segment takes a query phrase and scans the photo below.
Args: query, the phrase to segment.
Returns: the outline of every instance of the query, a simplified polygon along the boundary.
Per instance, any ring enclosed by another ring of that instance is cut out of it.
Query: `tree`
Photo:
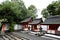
[[[7,21],[11,24],[9,25],[9,27],[10,25],[9,30],[12,30],[13,27],[12,24],[14,25],[14,23],[19,22],[26,18],[27,17],[28,17],[27,13],[28,15],[29,13],[27,12],[29,12],[27,8],[25,6],[23,1],[21,0],[19,1],[21,2],[16,2],[16,3],[8,1],[6,1],[0,4],[0,19],[4,19],[4,22]],[[30,16],[32,15],[29,15],[29,17]]]
[[[54,1],[53,2],[47,6],[47,8],[42,10],[41,14],[43,15],[43,17],[45,17],[46,18],[48,16],[60,15],[60,1]],[[45,12],[47,10],[47,12]],[[45,11],[44,11],[45,10]]]
[[[21,12],[21,15],[22,19],[26,19],[25,18],[30,16],[34,18],[38,17],[37,16],[36,11],[37,13],[37,10],[35,6],[34,5],[30,5],[27,10],[26,5],[25,7],[24,3],[22,0],[18,0],[16,1],[12,0],[12,2],[17,3]]]
[[[21,15],[22,19],[25,19],[27,16],[27,11],[28,13],[26,6],[25,6],[23,1],[21,0],[18,2],[18,3],[20,11],[21,11]]]
[[[30,12],[26,15],[31,16],[34,18],[38,17],[37,16],[36,12],[37,14],[37,9],[34,5],[30,5],[28,8],[28,12]]]
[[[37,16],[36,12],[37,12],[37,8],[34,5],[31,5],[28,7],[28,9],[25,7],[24,2],[22,0],[18,0],[16,1],[16,0],[12,0],[14,3],[18,3],[20,11],[21,10],[21,13],[23,13],[21,14],[23,18],[23,19],[25,18],[31,16],[31,17],[36,18]],[[22,14],[23,14],[23,15]],[[24,15],[25,15],[25,16]],[[24,16],[24,17],[23,17]]]
[[[43,9],[41,13],[42,14],[44,18],[48,18],[46,17],[50,14],[48,14],[48,10],[47,9]]]
[[[8,20],[10,20],[9,22],[11,21],[10,18],[13,19],[13,21],[20,21],[24,19],[27,17],[27,11],[26,11],[27,10],[26,7],[24,5],[22,5],[23,3],[22,2],[21,3],[19,2],[21,4],[10,2],[9,1],[3,2],[0,7],[1,7],[0,15],[1,14],[0,16],[1,16],[1,18],[7,18]],[[3,15],[3,14],[5,14]],[[13,16],[13,17],[12,16]],[[26,16],[26,17],[25,16]],[[12,17],[12,18],[11,17]]]
[[[27,16],[27,10],[26,6],[25,6],[23,1],[21,0],[11,0],[11,2],[12,2],[17,5],[18,5],[18,7],[21,13],[20,15],[21,15],[19,19],[21,19],[18,21],[25,19]]]
[[[14,21],[15,23],[17,19],[21,17],[20,16],[21,13],[18,7],[19,6],[11,2],[7,1],[6,1],[1,4],[0,5],[0,19],[4,19],[5,22],[5,20],[9,22],[10,25],[8,25],[12,27],[9,28],[9,29],[13,27],[12,26],[11,25]],[[13,28],[13,29],[14,29],[15,28]]]
[[[47,9],[51,16],[52,15],[57,15],[57,12],[56,14],[57,10],[58,9],[56,9],[58,4],[55,4],[58,2],[53,2],[53,3],[48,5]]]

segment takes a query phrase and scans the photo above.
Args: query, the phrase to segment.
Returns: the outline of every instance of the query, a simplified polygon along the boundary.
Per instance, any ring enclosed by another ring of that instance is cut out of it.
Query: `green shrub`
[[[15,22],[14,24],[13,22],[9,24],[8,30],[11,32],[15,31],[14,30],[14,26]]]

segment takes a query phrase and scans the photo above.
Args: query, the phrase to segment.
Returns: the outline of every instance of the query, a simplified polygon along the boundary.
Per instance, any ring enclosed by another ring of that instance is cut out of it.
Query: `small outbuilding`
[[[28,30],[28,24],[32,22],[33,18],[31,17],[27,17],[27,18],[20,22],[22,26],[23,30]]]
[[[31,23],[29,23],[30,30],[35,31],[39,31],[41,29],[39,29],[41,26],[42,21],[43,23],[42,18],[36,18],[38,19],[34,19]]]

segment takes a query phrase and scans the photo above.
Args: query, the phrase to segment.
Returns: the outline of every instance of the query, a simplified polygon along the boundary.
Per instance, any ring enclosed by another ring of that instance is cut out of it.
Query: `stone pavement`
[[[26,38],[30,39],[31,40],[60,40],[58,39],[48,37],[44,36],[46,37],[42,36],[31,35],[26,33],[18,32],[12,32],[14,33]]]
[[[0,36],[0,40],[3,40],[2,36]]]
[[[33,34],[30,34],[28,32],[20,32],[20,31],[19,32],[12,32],[12,34],[8,33],[10,36],[9,37],[6,35],[9,38],[11,39],[10,37],[12,36],[13,38],[18,40],[19,39],[19,40],[22,39],[22,38],[26,40],[26,38],[30,40],[60,40],[60,39],[57,39],[52,37],[48,37],[48,36],[37,36]],[[0,40],[3,40],[3,38],[0,36]],[[13,34],[15,34],[13,35]],[[47,35],[47,34],[46,35]],[[19,38],[20,38],[20,39]]]
[[[5,35],[4,36],[0,36],[0,40],[30,40],[27,38],[21,37],[21,36],[16,34],[10,33],[5,33]]]

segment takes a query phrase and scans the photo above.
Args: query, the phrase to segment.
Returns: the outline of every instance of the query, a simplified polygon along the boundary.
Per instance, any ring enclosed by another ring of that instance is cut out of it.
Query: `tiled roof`
[[[22,23],[25,22],[29,22],[30,21],[32,17],[29,17],[24,20],[20,22]]]
[[[32,21],[33,22],[28,24],[37,24],[44,21],[42,21],[42,18],[41,18],[37,19],[35,19]]]
[[[60,24],[60,15],[55,15],[57,16],[51,16],[46,19],[42,24]]]

